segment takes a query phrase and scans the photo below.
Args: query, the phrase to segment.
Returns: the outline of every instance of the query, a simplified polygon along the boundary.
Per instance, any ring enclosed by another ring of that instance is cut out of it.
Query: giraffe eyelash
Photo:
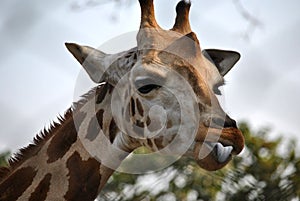
[[[216,95],[222,95],[222,93],[219,89],[219,87],[214,87],[214,89],[213,90]]]
[[[225,85],[225,81],[224,80],[214,85],[213,90],[216,95],[222,95],[222,93],[220,89],[219,88]]]

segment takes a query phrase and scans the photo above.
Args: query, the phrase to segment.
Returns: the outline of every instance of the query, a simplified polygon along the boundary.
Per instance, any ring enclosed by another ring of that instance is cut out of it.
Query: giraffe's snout
[[[226,116],[224,126],[224,128],[231,128],[229,127],[233,128],[237,128],[237,124],[235,120],[231,118],[227,115]]]

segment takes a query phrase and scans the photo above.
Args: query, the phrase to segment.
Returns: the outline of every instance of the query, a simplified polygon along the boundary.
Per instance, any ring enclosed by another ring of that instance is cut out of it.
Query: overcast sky
[[[1,0],[0,5],[0,110],[0,151],[7,150],[15,150],[28,144],[39,130],[50,123],[58,114],[62,114],[72,103],[76,80],[80,71],[80,67],[64,47],[64,42],[68,41],[98,47],[112,38],[138,29],[140,12],[137,2],[120,6],[109,1],[100,5],[77,10],[71,9],[75,1],[47,0]],[[300,2],[296,0],[263,0],[241,1],[243,7],[260,22],[254,26],[240,14],[241,8],[237,7],[236,0],[230,1],[212,0],[208,1],[200,0],[194,0],[191,11],[191,22],[193,29],[198,35],[202,48],[210,48],[231,49],[239,51],[242,55],[242,59],[226,78],[227,82],[225,89],[226,109],[231,116],[240,121],[245,120],[249,121],[254,127],[267,126],[273,127],[274,135],[283,134],[288,137],[298,137],[300,125],[300,95],[299,91],[300,85],[300,38]],[[161,1],[155,0],[158,23],[165,28],[170,28],[174,21],[176,0],[167,0]],[[78,2],[84,5],[84,0]]]

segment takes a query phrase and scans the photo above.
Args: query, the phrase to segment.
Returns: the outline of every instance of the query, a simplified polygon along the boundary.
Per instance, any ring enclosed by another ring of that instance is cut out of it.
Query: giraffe
[[[189,21],[190,1],[181,0],[177,5],[176,10],[177,14],[173,28],[169,30],[162,29],[155,20],[153,0],[139,0],[141,11],[141,20],[140,27],[137,37],[137,46],[129,50],[115,54],[107,54],[91,47],[83,46],[73,43],[66,43],[67,48],[83,67],[89,76],[98,85],[82,96],[81,100],[73,104],[59,120],[48,129],[44,130],[34,138],[33,143],[22,149],[9,160],[9,167],[0,169],[0,200],[10,201],[61,200],[71,201],[81,200],[90,201],[95,199],[114,171],[131,152],[141,146],[145,146],[155,152],[160,151],[167,154],[182,154],[183,150],[186,155],[195,159],[199,166],[209,171],[217,170],[228,164],[233,155],[237,155],[242,151],[244,144],[244,139],[234,120],[225,113],[219,103],[217,96],[220,92],[218,88],[224,84],[224,77],[240,58],[239,52],[211,49],[201,51],[200,44],[196,35],[192,30]]]

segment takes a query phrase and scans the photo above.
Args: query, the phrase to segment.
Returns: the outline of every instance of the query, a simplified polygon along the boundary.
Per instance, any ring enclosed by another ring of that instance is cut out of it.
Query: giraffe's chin
[[[240,130],[236,128],[210,129],[212,128],[202,127],[199,131],[196,139],[196,143],[194,147],[194,157],[200,167],[204,169],[209,171],[213,171],[218,170],[222,168],[230,162],[233,156],[239,154],[243,150],[244,144],[244,138]]]
[[[209,146],[208,147],[206,143],[197,143],[194,150],[194,154],[198,165],[202,168],[209,171],[213,171],[218,170],[222,168],[228,164],[232,158],[232,154],[229,154],[225,159],[220,162],[220,161],[217,156],[217,154],[214,149]]]

